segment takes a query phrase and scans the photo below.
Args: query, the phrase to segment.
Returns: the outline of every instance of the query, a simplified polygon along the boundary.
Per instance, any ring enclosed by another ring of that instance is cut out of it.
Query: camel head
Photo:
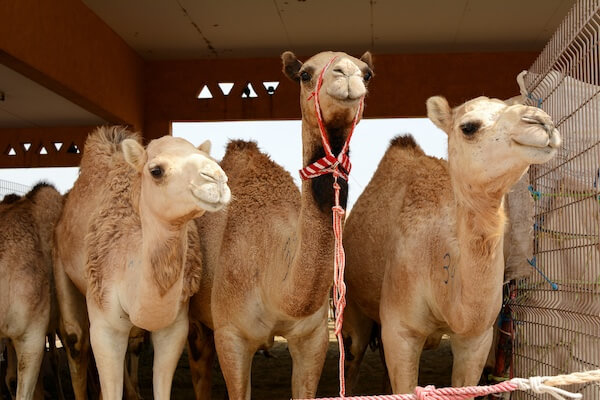
[[[531,164],[543,164],[554,157],[561,142],[560,136],[548,114],[538,108],[519,104],[509,105],[501,100],[484,97],[475,98],[452,110],[444,97],[435,96],[427,100],[428,116],[434,124],[448,134],[448,160],[450,173],[454,182],[459,180],[464,188],[483,189],[488,192],[505,192],[521,178]]]
[[[231,193],[227,183],[227,177],[216,161],[209,156],[210,142],[206,142],[197,148],[184,139],[165,136],[158,139],[152,140],[145,149],[136,141],[132,139],[126,139],[121,143],[125,159],[131,166],[137,170],[141,177],[140,208],[145,207],[161,219],[170,222],[186,219],[190,219],[201,215],[206,211],[217,211],[221,209],[230,201]]]
[[[360,99],[367,94],[367,86],[373,75],[373,67],[371,54],[367,51],[359,60],[342,52],[322,52],[312,57],[304,63],[300,62],[292,52],[287,51],[282,54],[283,70],[286,75],[294,81],[299,82],[301,90],[300,98],[303,120],[313,126],[317,126],[317,119],[315,109],[313,92],[316,88],[320,73],[335,56],[335,59],[325,71],[321,88],[319,92],[319,99],[323,121],[330,135],[336,130],[344,130],[354,119],[360,103]]]

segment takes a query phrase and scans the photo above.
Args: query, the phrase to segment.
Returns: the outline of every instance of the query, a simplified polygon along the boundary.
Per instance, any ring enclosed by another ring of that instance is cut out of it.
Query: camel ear
[[[366,63],[371,70],[374,70],[373,60],[372,59],[372,54],[368,51],[367,51],[361,56],[360,60]]]
[[[130,139],[126,139],[121,142],[121,147],[126,161],[137,170],[140,172],[146,160],[146,153],[142,145],[139,144],[136,140]]]
[[[504,99],[504,103],[508,106],[515,105],[524,105],[526,102],[522,95],[517,95],[505,100]]]
[[[448,134],[451,130],[452,115],[452,111],[447,101],[444,97],[440,96],[435,96],[430,98],[426,101],[427,111],[427,116],[437,127],[441,129]]]
[[[210,155],[211,147],[212,145],[210,140],[205,140],[203,143],[198,146],[198,150],[207,154],[208,155]]]
[[[281,57],[283,64],[283,71],[285,75],[292,80],[298,82],[300,81],[299,72],[303,64],[296,57],[294,53],[290,51],[285,51],[287,52],[282,53]]]

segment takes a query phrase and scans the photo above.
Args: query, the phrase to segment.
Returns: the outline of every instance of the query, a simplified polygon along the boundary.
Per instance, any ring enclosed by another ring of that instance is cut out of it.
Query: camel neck
[[[293,317],[300,317],[312,314],[322,307],[329,293],[333,279],[333,266],[334,240],[332,224],[332,207],[334,203],[333,176],[328,174],[302,182],[301,207],[298,228],[299,243],[289,272],[284,281],[284,289],[282,293],[282,305],[285,312]],[[307,123],[303,120],[303,160],[306,165],[321,157],[325,154],[320,141],[320,134],[317,126],[306,127]],[[338,177],[338,182],[342,188],[341,198],[340,202],[345,209],[347,194],[347,182]],[[335,140],[329,139],[335,155],[343,145],[343,133],[340,138]]]
[[[451,289],[452,293],[450,303],[462,305],[453,309],[453,330],[457,332],[473,329],[474,326],[489,326],[489,324],[480,325],[480,319],[489,319],[491,324],[497,313],[496,304],[490,301],[491,297],[501,302],[501,285],[504,267],[503,262],[503,238],[505,219],[501,196],[491,195],[487,193],[478,193],[467,201],[456,201],[456,233],[458,241],[459,256]],[[478,313],[472,313],[475,308]],[[472,206],[477,203],[477,207]]]
[[[187,225],[174,226],[154,216],[147,210],[141,209],[140,214],[142,243],[140,247],[139,262],[132,274],[128,274],[128,280],[134,281],[129,286],[131,292],[128,296],[130,305],[128,309],[131,321],[137,326],[149,330],[155,330],[172,322],[180,308],[183,286],[183,264],[186,256],[187,240]]]

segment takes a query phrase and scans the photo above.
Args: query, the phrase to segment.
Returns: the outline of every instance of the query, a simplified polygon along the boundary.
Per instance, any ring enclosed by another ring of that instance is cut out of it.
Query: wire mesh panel
[[[600,0],[580,0],[574,6],[525,77],[530,104],[540,107],[552,116],[563,139],[563,144],[557,156],[550,163],[530,168],[530,189],[535,200],[534,255],[531,275],[517,283],[516,296],[510,303],[514,320],[513,371],[515,376],[553,375],[600,368],[600,60]],[[600,383],[591,383],[569,388],[583,394],[584,399],[600,399]],[[521,392],[512,396],[517,399],[547,399],[552,397]]]
[[[5,195],[9,194],[14,193],[18,195],[23,195],[27,193],[31,188],[28,186],[13,182],[0,179],[0,201]]]

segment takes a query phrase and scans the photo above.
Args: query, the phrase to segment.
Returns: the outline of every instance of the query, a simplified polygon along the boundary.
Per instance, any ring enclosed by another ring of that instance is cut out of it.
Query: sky
[[[174,123],[172,131],[174,136],[186,138],[196,146],[208,139],[212,141],[211,155],[219,161],[223,156],[227,142],[231,139],[255,140],[261,150],[269,154],[272,159],[292,174],[297,185],[300,181],[298,171],[301,167],[301,124],[299,119],[294,121],[263,121]],[[352,206],[370,179],[389,144],[390,139],[400,134],[411,133],[426,153],[433,156],[447,158],[447,135],[434,126],[427,118],[401,118],[397,119],[363,119],[357,126],[350,145],[352,168],[349,183],[350,189],[348,203],[348,210]],[[71,168],[44,168],[0,169],[0,180],[9,181],[31,186],[42,180],[54,184],[61,193],[69,191],[78,175],[78,167]],[[0,196],[6,193],[0,191]]]

